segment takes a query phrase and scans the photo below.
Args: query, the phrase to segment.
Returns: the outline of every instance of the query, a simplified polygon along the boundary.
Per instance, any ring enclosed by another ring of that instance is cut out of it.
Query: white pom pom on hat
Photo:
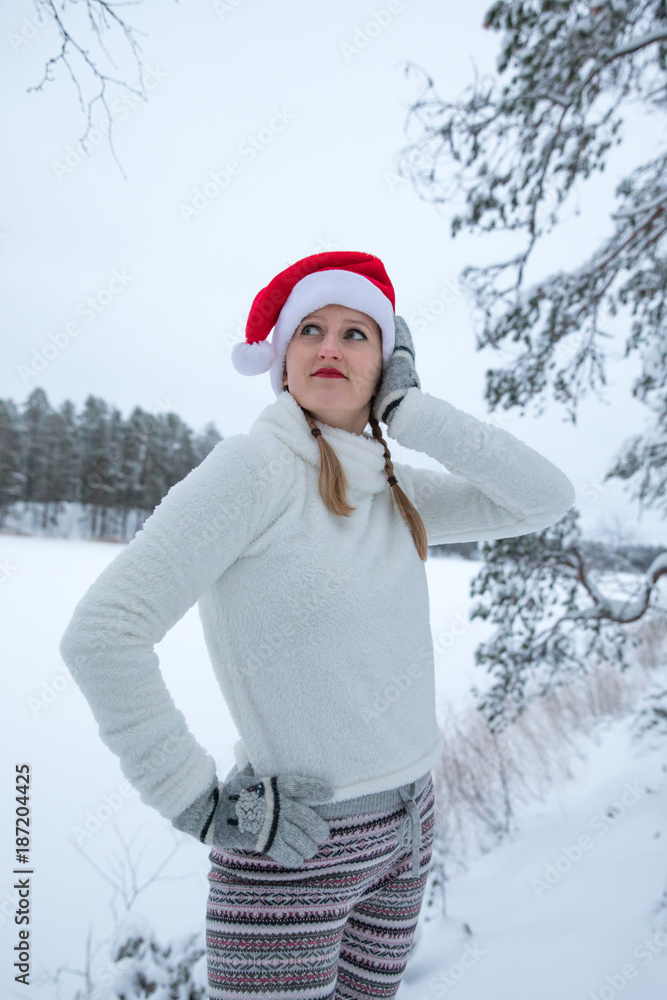
[[[243,375],[256,375],[269,371],[273,388],[278,397],[283,390],[282,378],[284,358],[295,329],[304,317],[328,304],[346,305],[370,316],[379,324],[382,334],[382,357],[385,365],[394,350],[394,319],[395,299],[393,286],[380,259],[373,255],[357,252],[327,252],[306,257],[279,273],[253,300],[246,327],[246,341],[234,345],[231,355],[232,365]],[[272,329],[274,333],[270,343],[267,339]]]
[[[268,371],[271,367],[275,359],[272,345],[267,341],[259,341],[252,345],[245,342],[235,344],[232,349],[232,361],[234,366],[239,373],[250,376]]]

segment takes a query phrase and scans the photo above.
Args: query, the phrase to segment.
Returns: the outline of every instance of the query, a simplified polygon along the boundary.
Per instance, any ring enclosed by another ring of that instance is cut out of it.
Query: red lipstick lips
[[[317,370],[314,374],[314,376],[318,376],[332,378],[346,378],[340,371],[330,368],[322,368]]]

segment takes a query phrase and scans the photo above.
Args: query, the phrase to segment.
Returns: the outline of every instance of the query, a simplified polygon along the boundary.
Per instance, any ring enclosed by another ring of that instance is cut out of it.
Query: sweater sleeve
[[[216,777],[215,761],[193,737],[181,711],[177,709],[164,681],[154,646],[234,561],[254,537],[259,506],[255,475],[243,452],[243,435],[221,440],[200,464],[170,489],[138,533],[96,579],[77,604],[59,645],[61,655],[90,705],[104,743],[119,757],[122,772],[140,793],[141,800],[170,820],[188,806]]]
[[[557,466],[509,432],[480,420],[446,402],[412,386],[398,407],[388,429],[388,435],[405,447],[424,452],[442,463],[450,472],[444,473],[395,464],[397,479],[418,510],[425,525],[429,544],[437,544],[513,537],[541,530],[559,521],[574,503],[575,491],[569,479]]]

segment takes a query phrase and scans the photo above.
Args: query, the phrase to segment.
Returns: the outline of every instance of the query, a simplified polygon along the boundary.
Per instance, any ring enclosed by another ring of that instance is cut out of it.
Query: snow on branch
[[[618,47],[609,53],[608,60],[630,54],[655,42],[667,41],[667,30],[661,30],[659,31],[649,32],[642,36],[631,40],[624,45]]]
[[[647,610],[652,592],[658,580],[667,573],[667,550],[655,557],[645,574],[639,593],[633,597],[623,600],[616,599],[603,595],[590,578],[578,549],[572,549],[570,553],[576,562],[577,578],[594,602],[594,606],[587,609],[582,609],[563,617],[578,620],[592,620],[607,619],[624,625],[638,620]]]
[[[661,206],[663,210],[667,207],[667,188],[653,198],[642,204],[635,203],[631,205],[623,206],[616,211],[610,214],[610,218],[615,219],[621,219],[630,217],[653,210],[655,208]]]

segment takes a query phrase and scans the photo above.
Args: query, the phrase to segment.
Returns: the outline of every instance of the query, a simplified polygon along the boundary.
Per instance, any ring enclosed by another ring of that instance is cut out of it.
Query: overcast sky
[[[665,521],[639,509],[619,482],[600,482],[625,437],[645,427],[645,409],[628,396],[637,363],[612,362],[604,403],[593,396],[581,406],[576,427],[566,420],[565,411],[551,402],[545,411],[490,415],[483,397],[485,370],[498,365],[501,355],[475,351],[474,318],[456,283],[462,267],[491,261],[507,250],[508,237],[450,236],[451,205],[436,210],[395,173],[409,104],[420,91],[419,76],[404,72],[408,60],[430,72],[441,97],[454,101],[475,74],[494,73],[499,37],[480,26],[488,3],[459,4],[420,0],[315,4],[310,0],[227,0],[180,3],[164,0],[116,8],[138,30],[147,100],[122,102],[120,87],[109,86],[108,99],[115,111],[112,138],[124,176],[111,153],[99,102],[92,112],[98,128],[86,156],[76,147],[86,125],[75,87],[62,63],[42,91],[26,92],[41,81],[46,60],[58,53],[59,40],[51,22],[40,24],[33,2],[10,0],[0,7],[2,122],[6,153],[0,168],[4,195],[0,243],[3,336],[0,345],[0,397],[22,402],[35,386],[42,386],[54,407],[71,398],[79,408],[91,392],[128,414],[136,404],[151,412],[174,410],[197,431],[212,420],[224,436],[244,432],[274,396],[267,376],[240,376],[230,363],[230,348],[241,336],[252,298],[276,273],[302,256],[330,249],[370,251],[383,259],[396,290],[396,310],[408,320],[425,307],[431,319],[413,333],[422,388],[481,418],[497,422],[556,462],[574,482],[585,532],[595,535],[617,524],[639,541],[664,542]],[[584,184],[567,208],[568,220],[540,251],[530,279],[582,262],[609,230],[608,213],[615,183],[656,144],[658,123],[634,118],[627,126],[628,143],[614,153],[605,173]],[[110,41],[107,73],[131,80],[132,63],[121,45]],[[389,443],[396,460],[437,468],[430,458]],[[86,99],[95,92],[75,55],[72,60]],[[87,35],[91,55],[100,53]]]

